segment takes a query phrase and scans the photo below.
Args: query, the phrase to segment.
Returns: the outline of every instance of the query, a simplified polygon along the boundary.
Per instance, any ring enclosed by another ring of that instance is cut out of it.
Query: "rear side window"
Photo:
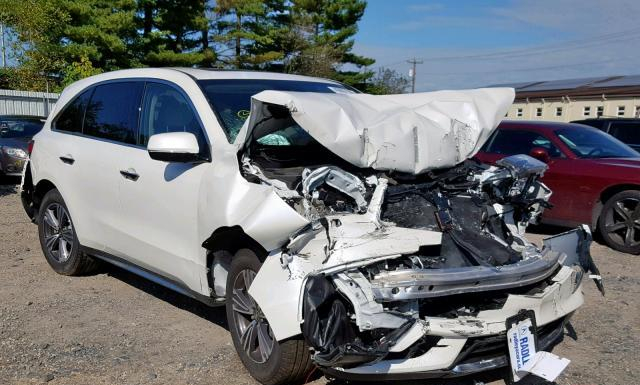
[[[85,112],[83,133],[86,135],[115,141],[128,144],[135,144],[138,130],[138,118],[144,82],[118,82],[116,83],[109,83],[97,86],[88,104]]]
[[[612,122],[609,129],[609,134],[613,136],[626,144],[635,145],[635,146],[640,145],[640,124],[636,123],[624,122]]]
[[[55,122],[54,127],[57,130],[68,132],[82,132],[82,126],[85,109],[93,91],[93,87],[82,93],[72,102],[66,106]]]
[[[562,153],[549,139],[541,135],[531,131],[509,130],[498,130],[495,136],[490,142],[485,151],[486,152],[500,154],[504,155],[529,154],[534,147],[540,147],[545,148],[551,157],[561,157]]]

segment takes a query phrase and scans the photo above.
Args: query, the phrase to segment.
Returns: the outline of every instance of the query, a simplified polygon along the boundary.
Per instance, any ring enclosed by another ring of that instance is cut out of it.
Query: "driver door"
[[[202,152],[208,156],[209,151],[200,120],[187,95],[177,86],[165,83],[146,82],[141,110],[138,142],[139,148],[131,148],[129,153],[118,160],[121,174],[119,190],[121,241],[118,246],[119,250],[142,267],[196,290],[201,287],[194,264],[199,254],[205,252],[198,237],[198,201],[203,174],[210,163],[174,163],[152,160],[145,148],[150,135],[169,132],[190,132],[195,134]]]

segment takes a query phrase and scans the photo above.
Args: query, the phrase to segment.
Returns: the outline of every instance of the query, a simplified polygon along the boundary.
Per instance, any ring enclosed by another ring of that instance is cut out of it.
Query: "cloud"
[[[496,7],[489,9],[490,13],[496,16],[512,20],[525,25],[541,27],[581,34],[595,35],[603,33],[627,30],[638,26],[637,17],[640,13],[640,1],[634,0],[550,0],[509,0],[508,5],[501,7]]]
[[[428,4],[416,4],[410,5],[406,8],[412,12],[430,12],[443,10],[445,8],[444,4],[436,3],[432,3]]]
[[[390,26],[392,30],[403,31],[416,31],[434,27],[447,28],[458,28],[481,27],[485,29],[500,30],[514,29],[519,24],[516,20],[507,18],[494,18],[489,21],[487,17],[481,16],[468,16],[446,15],[429,15]]]
[[[485,7],[476,12],[461,14],[426,10],[427,15],[417,15],[412,19],[388,28],[397,31],[424,31],[410,47],[363,44],[357,38],[355,52],[377,59],[376,66],[386,66],[406,75],[409,68],[406,59],[413,57],[424,59],[424,63],[417,68],[417,89],[421,91],[451,88],[470,88],[502,83],[632,74],[640,74],[640,27],[636,19],[640,12],[639,0],[507,0],[501,7]],[[516,38],[505,41],[504,45],[487,40],[489,47],[474,37],[487,30],[494,30],[499,37],[502,31]],[[446,48],[438,48],[433,39],[438,39],[436,30],[428,27],[446,27],[448,32]]]
[[[599,49],[582,49],[547,52],[541,52],[532,56],[510,58],[500,57],[480,59],[430,61],[429,57],[434,55],[433,49],[415,48],[404,48],[356,45],[356,52],[376,58],[378,65],[391,68],[404,75],[408,74],[409,64],[401,59],[415,56],[424,60],[424,64],[418,66],[416,88],[420,91],[482,87],[492,84],[601,76],[636,74],[640,72],[636,66],[640,61],[640,44],[635,43],[635,48],[630,48],[629,41],[612,42]],[[438,51],[438,56],[485,55],[495,51],[495,49],[474,49],[458,50],[448,49]]]

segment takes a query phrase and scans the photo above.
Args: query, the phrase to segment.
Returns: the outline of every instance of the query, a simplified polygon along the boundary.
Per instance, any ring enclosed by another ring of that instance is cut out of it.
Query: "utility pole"
[[[406,61],[410,64],[412,64],[411,76],[412,80],[412,93],[415,93],[416,73],[416,65],[418,64],[422,64],[423,62],[422,60],[418,60],[414,57],[413,59]]]
[[[6,66],[6,57],[5,38],[4,27],[4,23],[0,23],[1,46],[2,56],[2,67],[5,68]]]

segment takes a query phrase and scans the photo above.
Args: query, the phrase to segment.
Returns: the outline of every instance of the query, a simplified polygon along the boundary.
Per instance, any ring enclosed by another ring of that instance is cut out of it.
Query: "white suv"
[[[551,348],[561,338],[563,325],[583,301],[580,285],[585,270],[598,274],[588,252],[590,233],[584,227],[550,239],[540,248],[523,238],[526,224],[537,219],[551,192],[537,180],[547,166],[527,156],[510,157],[491,167],[468,160],[489,136],[514,99],[511,88],[385,96],[359,95],[338,82],[290,75],[191,69],[138,69],[107,73],[79,81],[66,88],[33,145],[23,179],[22,198],[26,211],[37,223],[44,256],[56,272],[68,275],[85,274],[95,268],[97,259],[107,261],[212,306],[225,305],[234,344],[249,373],[264,384],[300,381],[316,365],[331,376],[350,379],[415,378],[459,376],[510,365],[515,379],[522,375],[523,358]],[[523,344],[506,332],[519,329],[537,343]]]

